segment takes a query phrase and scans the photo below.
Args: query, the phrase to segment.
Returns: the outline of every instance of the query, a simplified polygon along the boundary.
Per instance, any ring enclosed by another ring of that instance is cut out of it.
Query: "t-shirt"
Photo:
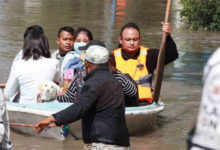
[[[10,74],[4,90],[4,94],[7,98],[11,98],[12,97],[18,92],[20,92],[20,102],[27,103],[32,102],[36,102],[37,98],[38,90],[38,86],[41,82],[48,81],[53,81],[58,82],[58,64],[56,59],[48,58],[41,57],[40,59],[36,60],[31,59],[27,60],[22,59],[20,60],[15,61],[12,65]]]

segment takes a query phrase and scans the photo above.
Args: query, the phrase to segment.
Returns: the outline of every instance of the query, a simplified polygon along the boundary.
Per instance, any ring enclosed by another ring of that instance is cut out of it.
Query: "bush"
[[[188,21],[191,30],[196,30],[215,31],[220,30],[220,0],[182,0],[179,2],[183,5],[183,9],[180,11],[181,17],[183,17]]]

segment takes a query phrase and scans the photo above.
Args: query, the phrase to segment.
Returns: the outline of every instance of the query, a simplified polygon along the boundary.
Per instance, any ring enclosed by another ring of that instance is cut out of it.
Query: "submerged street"
[[[57,49],[56,40],[58,29],[62,26],[73,26],[75,29],[79,27],[85,27],[92,31],[94,38],[104,41],[109,49],[114,50],[118,45],[118,38],[121,27],[128,22],[133,22],[137,23],[141,31],[142,40],[141,44],[147,47],[154,48],[159,48],[161,43],[162,35],[160,22],[164,20],[166,5],[166,0],[140,0],[136,1],[128,0],[93,0],[92,2],[88,0],[79,1],[75,0],[67,0],[64,2],[60,0],[52,0],[48,1],[38,0],[29,1],[27,0],[12,0],[8,1],[4,0],[0,0],[0,71],[0,83],[6,83],[12,62],[16,54],[22,49],[23,41],[23,34],[26,27],[36,24],[41,25],[44,29],[50,44],[50,48],[52,52]],[[173,1],[172,10],[170,21],[173,27],[172,36],[176,43],[179,54],[179,58],[174,62],[165,67],[164,77],[161,90],[161,96],[162,100],[165,104],[165,110],[159,114],[156,124],[153,128],[137,136],[131,138],[131,150],[186,150],[186,136],[196,120],[197,114],[199,107],[202,90],[202,80],[203,68],[211,54],[219,47],[220,32],[213,32],[189,31],[181,20],[178,10],[181,8],[177,1]],[[66,141],[58,141],[54,139],[49,139],[36,137],[32,137],[11,131],[11,138],[14,150],[63,150],[82,149],[84,141],[80,140],[76,141],[69,135]]]

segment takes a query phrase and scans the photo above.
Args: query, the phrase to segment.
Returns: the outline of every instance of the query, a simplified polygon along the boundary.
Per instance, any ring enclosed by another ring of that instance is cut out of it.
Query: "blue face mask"
[[[81,55],[82,51],[78,49],[79,47],[84,46],[88,43],[82,42],[74,42],[74,47],[75,53],[76,51],[79,55],[80,53]]]

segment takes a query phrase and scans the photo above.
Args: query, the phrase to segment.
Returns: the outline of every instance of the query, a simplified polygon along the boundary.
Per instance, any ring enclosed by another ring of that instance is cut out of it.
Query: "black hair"
[[[38,60],[41,56],[48,58],[52,57],[51,56],[51,54],[49,50],[49,43],[47,37],[39,30],[30,30],[25,36],[23,48],[23,55],[22,59],[27,60],[32,57],[34,60]],[[28,27],[27,30],[29,29]]]
[[[93,37],[91,31],[90,32],[87,28],[81,27],[79,27],[75,32],[74,37],[74,41],[75,41],[78,35],[82,32],[83,32],[88,36],[89,40],[89,41],[93,40]]]
[[[122,38],[122,32],[127,28],[132,28],[137,30],[140,36],[140,29],[139,28],[135,23],[131,22],[126,24],[121,28],[120,35]],[[123,47],[122,46],[119,42],[118,47],[119,48]]]
[[[69,26],[64,26],[66,27],[61,27],[58,32],[58,37],[60,37],[61,32],[64,31],[68,32],[69,33],[74,36],[74,29],[73,28]]]
[[[40,34],[44,34],[44,31],[42,27],[38,25],[32,25],[34,26],[29,26],[26,30],[23,36],[25,39],[27,35],[33,31],[36,31],[40,33]]]
[[[122,32],[127,28],[132,28],[136,29],[139,33],[140,36],[140,31],[138,26],[134,23],[131,22],[126,24],[121,28],[120,35],[121,36],[122,36]]]

